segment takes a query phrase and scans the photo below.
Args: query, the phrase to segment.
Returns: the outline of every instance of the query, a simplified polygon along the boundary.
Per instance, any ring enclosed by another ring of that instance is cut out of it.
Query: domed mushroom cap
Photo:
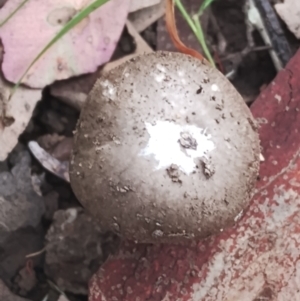
[[[141,56],[127,62],[100,78],[91,92],[81,114],[76,133],[70,171],[71,184],[76,195],[86,209],[97,218],[104,230],[112,230],[127,238],[142,242],[180,242],[186,239],[206,237],[219,231],[235,222],[240,212],[248,205],[258,172],[260,151],[258,137],[250,111],[239,94],[224,76],[215,69],[192,57],[180,53],[157,52]]]

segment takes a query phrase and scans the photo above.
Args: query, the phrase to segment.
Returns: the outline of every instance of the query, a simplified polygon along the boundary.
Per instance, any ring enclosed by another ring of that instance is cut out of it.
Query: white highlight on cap
[[[157,74],[158,73],[153,73],[154,76],[156,81],[160,83],[161,82],[166,78],[165,74],[166,72],[166,68],[160,64],[156,64],[156,69],[160,72]]]
[[[138,154],[141,156],[153,156],[158,162],[156,169],[166,168],[173,164],[176,164],[180,170],[188,174],[192,173],[195,169],[197,163],[194,159],[202,157],[207,157],[208,153],[214,149],[215,149],[215,145],[211,140],[211,135],[207,134],[205,129],[200,128],[194,125],[186,125],[182,126],[169,121],[156,121],[156,124],[146,123],[145,124],[150,137],[147,146]],[[189,133],[193,139],[195,139],[197,143],[196,149],[182,147],[179,141],[182,133]]]
[[[166,68],[160,64],[156,64],[156,68],[160,71],[162,72],[166,72]]]
[[[110,81],[106,80],[105,81],[101,81],[100,83],[103,88],[102,92],[103,96],[108,97],[106,98],[113,99],[114,97],[116,92],[116,88]]]
[[[212,84],[211,89],[213,91],[219,91],[219,88],[216,84]]]
[[[264,156],[260,153],[260,154],[259,158],[261,162],[264,162],[265,160]]]
[[[155,79],[157,82],[161,82],[165,79],[165,75],[163,74],[157,74],[156,76],[155,74]]]

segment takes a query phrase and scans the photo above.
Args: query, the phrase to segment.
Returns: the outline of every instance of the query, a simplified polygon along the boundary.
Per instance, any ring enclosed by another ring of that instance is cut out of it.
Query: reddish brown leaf
[[[192,56],[201,60],[205,60],[203,56],[195,50],[187,47],[180,39],[180,38],[177,31],[176,24],[174,9],[174,5],[173,0],[167,0],[166,3],[166,25],[172,41],[177,49],[181,52]]]

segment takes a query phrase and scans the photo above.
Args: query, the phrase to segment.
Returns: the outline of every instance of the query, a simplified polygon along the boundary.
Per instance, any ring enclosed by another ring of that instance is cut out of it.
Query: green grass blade
[[[200,7],[198,12],[197,15],[199,16],[203,15],[202,14],[205,10],[206,9],[211,5],[214,0],[205,0]]]
[[[96,0],[81,11],[76,15],[67,23],[65,25],[57,34],[42,50],[35,58],[27,68],[24,73],[19,80],[15,85],[13,88],[11,95],[15,92],[20,85],[22,81],[32,66],[41,58],[43,54],[45,54],[48,49],[54,44],[71,29],[75,26],[85,18],[91,13],[104,4],[110,0]]]
[[[193,19],[197,29],[197,31],[199,35],[199,40],[201,40],[201,45],[205,54],[205,55],[208,60],[212,65],[213,67],[217,67],[215,65],[215,63],[208,48],[206,41],[199,18],[196,14]]]
[[[24,6],[24,4],[29,0],[25,0],[21,2],[18,7],[7,16],[4,20],[0,22],[0,27],[1,27],[15,14],[18,10]]]
[[[188,24],[196,36],[196,34],[197,30],[195,25],[192,19],[186,10],[181,1],[182,0],[175,0],[175,3],[177,7]]]
[[[215,64],[213,59],[207,46],[203,32],[202,28],[200,23],[198,14],[196,15],[192,18],[188,13],[182,3],[181,0],[175,0],[175,3],[177,7],[188,24],[195,35],[202,48],[204,52],[206,57],[212,65],[215,68]],[[208,0],[207,3],[210,2],[210,3],[215,0]]]

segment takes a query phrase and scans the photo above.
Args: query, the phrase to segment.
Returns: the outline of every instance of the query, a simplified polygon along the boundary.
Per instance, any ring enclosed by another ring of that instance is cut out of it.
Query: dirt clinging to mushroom
[[[86,105],[83,109],[78,125],[70,173],[72,186],[76,195],[86,209],[98,218],[100,225],[104,229],[116,231],[114,226],[117,222],[120,235],[141,242],[179,242],[187,238],[201,238],[206,237],[234,223],[234,218],[247,206],[257,177],[259,160],[259,142],[257,133],[248,121],[252,119],[251,113],[236,90],[221,73],[198,60],[186,55],[166,52],[158,52],[138,57],[114,69],[99,80],[90,94]],[[125,193],[112,187],[132,187]],[[152,235],[157,232],[163,235]]]

